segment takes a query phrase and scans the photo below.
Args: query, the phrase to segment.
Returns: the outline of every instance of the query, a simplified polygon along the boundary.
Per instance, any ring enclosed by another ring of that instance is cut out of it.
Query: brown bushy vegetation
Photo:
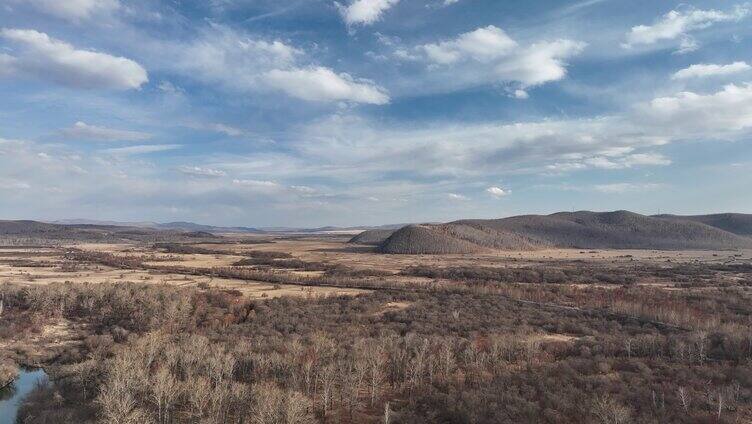
[[[4,359],[0,364],[0,390],[4,389],[7,386],[17,377],[18,373],[18,369],[16,364]]]
[[[595,283],[612,284],[631,284],[635,282],[635,275],[600,272],[585,268],[535,267],[507,267],[503,268],[474,266],[452,267],[439,268],[419,265],[406,268],[400,273],[403,275],[442,279],[477,282],[487,281],[517,283],[543,284],[550,283],[572,283],[591,284]]]
[[[403,284],[387,282],[382,278],[375,280],[363,277],[385,277],[392,273],[377,270],[352,268],[339,264],[330,264],[315,262],[307,262],[296,259],[283,252],[250,252],[251,257],[236,262],[230,267],[221,267],[205,268],[178,266],[152,265],[144,263],[155,260],[149,256],[133,256],[115,255],[107,252],[85,251],[70,248],[65,255],[65,259],[73,263],[94,263],[120,269],[144,269],[178,274],[197,275],[284,284],[307,286],[325,286],[349,288],[395,288]],[[269,269],[269,267],[313,271],[325,271],[322,276],[305,276],[278,269]]]
[[[381,256],[370,262],[359,256],[342,262],[330,253],[301,255],[263,250],[222,252],[245,257],[232,266],[179,266],[162,263],[141,248],[109,252],[67,248],[58,269],[109,268],[210,277],[276,284],[371,289],[356,296],[314,296],[249,299],[240,292],[206,284],[198,286],[128,283],[0,284],[0,359],[0,373],[18,364],[44,366],[52,381],[41,385],[25,400],[19,419],[26,423],[449,423],[743,423],[752,419],[752,264],[729,254],[702,262],[641,261],[625,256],[595,260],[540,259],[528,260],[483,256],[484,263],[446,258],[398,258],[400,274],[369,268],[392,258]],[[218,254],[222,251],[180,242],[155,245],[172,262],[182,254]],[[63,328],[74,335],[72,341],[62,341],[54,331]],[[29,256],[28,265],[52,259]]]
[[[750,296],[748,292],[671,293],[634,288],[567,289],[563,286],[532,284],[498,286],[494,292],[472,284],[466,291],[435,289],[429,292],[377,292],[362,296],[313,299],[280,298],[253,302],[222,290],[196,290],[154,285],[118,284],[56,284],[48,286],[2,286],[6,306],[0,336],[34,331],[28,324],[64,319],[88,324],[89,334],[80,345],[67,347],[48,368],[55,382],[34,392],[21,415],[25,422],[204,422],[301,423],[324,422],[383,422],[386,415],[391,423],[475,422],[480,423],[643,422],[651,423],[744,422],[752,410],[752,334],[749,330]],[[649,314],[687,328],[663,327],[629,317]],[[607,306],[621,305],[624,316],[597,312]],[[593,308],[548,308],[546,303]],[[383,309],[388,304],[405,304],[405,308]]]

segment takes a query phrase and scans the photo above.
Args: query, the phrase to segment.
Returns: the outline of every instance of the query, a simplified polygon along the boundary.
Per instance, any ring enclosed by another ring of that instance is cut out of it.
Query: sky
[[[752,3],[718,0],[685,2],[634,0],[536,1],[505,0],[0,0],[0,219],[86,219],[132,221],[190,221],[215,225],[274,226],[372,225],[496,217],[567,210],[630,210],[644,214],[736,212],[752,213]]]

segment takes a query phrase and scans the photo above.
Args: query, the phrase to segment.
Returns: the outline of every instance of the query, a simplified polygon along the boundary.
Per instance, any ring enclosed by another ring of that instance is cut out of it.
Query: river
[[[23,401],[26,397],[36,386],[39,381],[46,381],[47,376],[44,370],[40,369],[24,369],[22,368],[17,379],[9,386],[4,389],[0,390],[0,424],[15,424],[18,411]]]

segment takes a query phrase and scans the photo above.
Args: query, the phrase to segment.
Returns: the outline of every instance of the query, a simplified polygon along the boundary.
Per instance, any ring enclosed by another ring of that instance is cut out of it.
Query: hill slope
[[[379,245],[382,243],[396,231],[396,229],[378,229],[374,230],[367,230],[363,232],[358,234],[350,239],[349,243],[355,244],[368,245]]]
[[[380,252],[413,254],[428,253],[470,253],[488,250],[526,250],[557,247],[568,248],[674,249],[713,249],[752,248],[752,239],[692,220],[678,220],[646,216],[626,211],[600,213],[584,211],[570,213],[566,212],[543,216],[539,215],[528,215],[492,220],[462,220],[445,224],[413,226],[404,227],[393,234],[380,245]]]
[[[734,234],[748,237],[752,236],[752,214],[725,213],[721,214],[699,215],[690,216],[668,215],[657,215],[656,217],[678,221],[691,221],[698,222],[724,230]]]
[[[11,239],[35,239],[51,241],[80,241],[103,242],[116,242],[125,240],[140,241],[158,241],[178,239],[199,239],[216,238],[207,232],[194,231],[164,230],[149,228],[83,224],[79,225],[64,225],[25,220],[15,221],[0,220],[0,238]]]

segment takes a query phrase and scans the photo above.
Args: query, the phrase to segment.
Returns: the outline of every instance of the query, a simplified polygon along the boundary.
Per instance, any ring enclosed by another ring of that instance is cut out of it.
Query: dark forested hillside
[[[32,242],[36,240],[43,240],[47,242],[51,240],[69,241],[109,242],[125,240],[152,241],[160,241],[178,239],[201,239],[216,238],[212,234],[199,231],[163,230],[151,228],[130,227],[107,225],[93,225],[89,224],[71,225],[54,224],[28,220],[11,221],[7,220],[0,220],[0,238],[6,242],[16,240],[20,242]]]

